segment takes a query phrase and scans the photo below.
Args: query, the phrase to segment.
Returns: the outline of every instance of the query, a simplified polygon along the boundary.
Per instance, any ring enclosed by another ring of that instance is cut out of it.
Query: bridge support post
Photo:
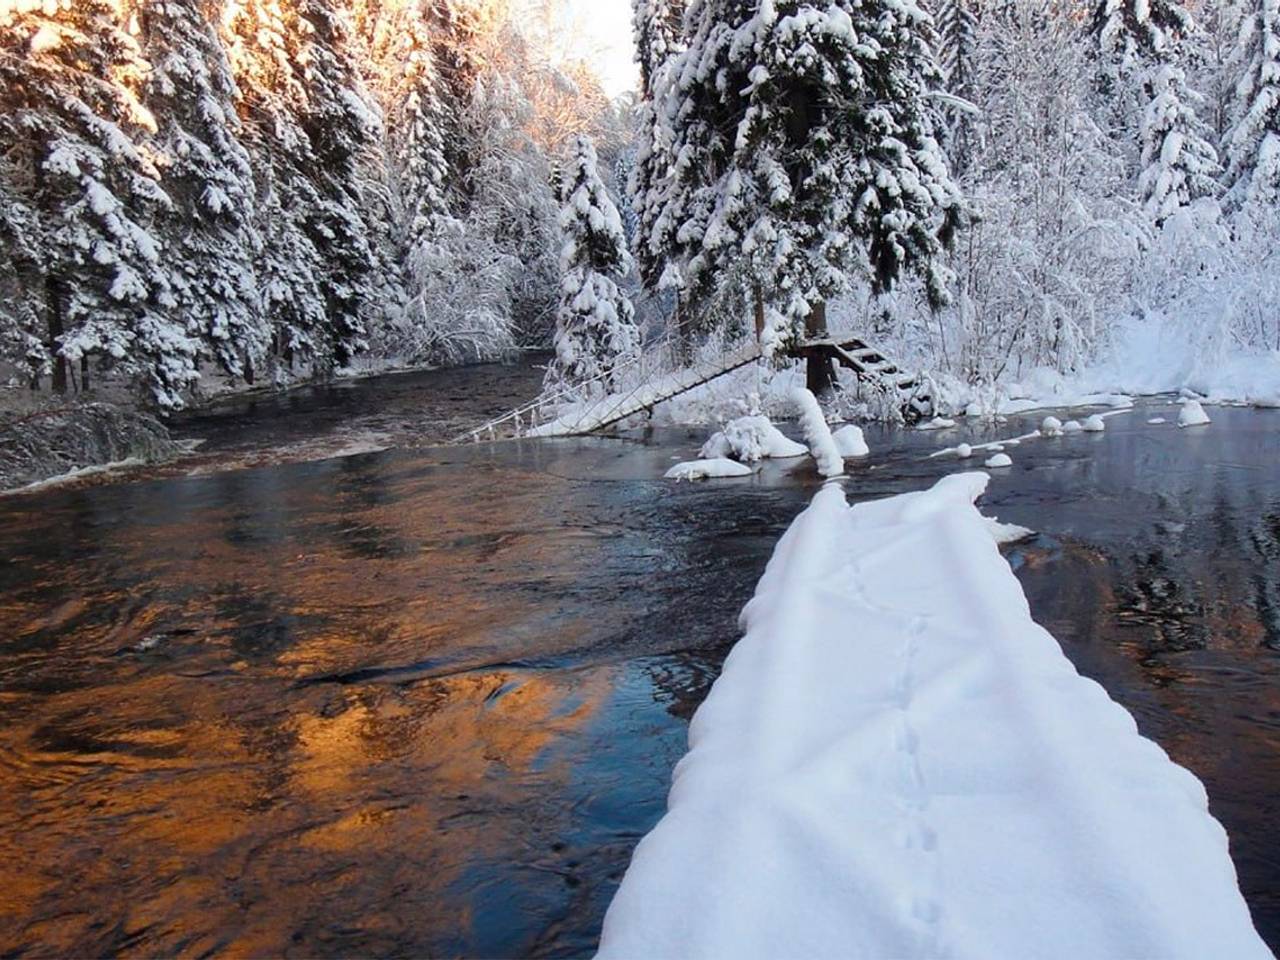
[[[815,350],[809,353],[806,366],[806,386],[816,397],[831,392],[836,381],[833,363],[829,354]],[[825,340],[828,336],[825,301],[818,301],[811,308],[805,323],[806,340]]]

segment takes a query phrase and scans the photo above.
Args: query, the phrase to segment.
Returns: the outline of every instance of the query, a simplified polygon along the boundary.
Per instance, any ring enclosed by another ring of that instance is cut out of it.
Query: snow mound
[[[1058,437],[1063,435],[1064,431],[1062,422],[1057,418],[1053,416],[1047,416],[1044,419],[1040,428],[1041,435],[1045,437]]]
[[[931,490],[849,507],[837,485],[826,485],[783,537],[740,620],[745,632],[690,726],[690,750],[675,769],[667,814],[640,844],[604,920],[600,957],[820,957],[1259,958],[1269,957],[1239,892],[1223,829],[1209,814],[1202,784],[1138,732],[1133,719],[1095,683],[1079,676],[1052,637],[1031,619],[1023,592],[972,501],[986,485],[985,474],[947,476]]]
[[[965,443],[961,443],[954,448],[957,457],[961,459],[967,459],[971,457],[973,453],[973,449],[970,444]]]
[[[1186,427],[1208,425],[1211,421],[1200,402],[1192,399],[1186,401],[1181,408],[1178,419],[1178,427]]]
[[[917,426],[917,430],[927,431],[945,429],[953,427],[957,424],[954,419],[939,416]]]
[[[798,388],[792,392],[792,400],[797,408],[808,446],[812,455],[817,462],[819,473],[828,478],[842,475],[844,471],[843,459],[816,399],[808,389]]]
[[[792,458],[806,455],[808,451],[805,446],[785,436],[765,416],[757,414],[741,417],[728,423],[722,432],[715,433],[703,447],[700,456],[704,458],[732,457],[745,462],[753,462],[766,458]]]
[[[985,466],[989,468],[1002,468],[1011,467],[1013,462],[1008,454],[1001,452],[992,456],[985,461]]]
[[[738,477],[752,475],[752,469],[743,463],[724,458],[711,458],[682,462],[673,466],[664,474],[664,478],[678,481],[685,480],[689,481],[712,478]]]
[[[1083,422],[1082,429],[1086,432],[1104,432],[1106,428],[1105,420],[1101,415],[1095,414],[1090,416]]]
[[[1147,423],[1151,425],[1156,425],[1168,423],[1165,417],[1152,417],[1147,420]]]
[[[839,452],[843,458],[858,458],[868,456],[870,452],[862,430],[857,425],[846,425],[833,433],[833,439]]]
[[[710,436],[699,451],[699,457],[703,459],[711,459],[730,458],[733,454],[733,449],[724,432],[718,431]]]
[[[1015,524],[1004,523],[994,518],[984,516],[983,519],[989,533],[997,544],[1002,545],[1018,542],[1035,536],[1035,532],[1028,528]]]
[[[1062,432],[1065,434],[1073,434],[1083,432],[1084,428],[1080,422],[1073,419],[1074,420],[1069,420],[1062,424]]]

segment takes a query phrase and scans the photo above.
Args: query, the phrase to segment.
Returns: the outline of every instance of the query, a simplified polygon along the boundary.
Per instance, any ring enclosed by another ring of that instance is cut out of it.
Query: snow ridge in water
[[[677,764],[666,816],[642,842],[604,921],[601,957],[1091,957],[1268,957],[1237,887],[1223,829],[1209,814],[1202,784],[1138,732],[1132,718],[1095,683],[1078,675],[1051,636],[1031,620],[1025,597],[973,502],[986,486],[985,473],[948,476],[931,490],[848,508],[841,490],[829,483],[783,537],[740,621],[746,632],[690,726],[690,752]]]

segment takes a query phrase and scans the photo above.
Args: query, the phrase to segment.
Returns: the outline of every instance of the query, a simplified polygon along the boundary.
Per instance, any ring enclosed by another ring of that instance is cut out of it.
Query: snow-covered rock
[[[844,465],[842,457],[819,405],[813,394],[808,389],[798,388],[792,392],[792,399],[797,409],[802,427],[811,453],[817,463],[819,473],[828,478],[843,475]]]
[[[1071,419],[1062,424],[1062,432],[1065,434],[1073,434],[1083,432],[1084,429],[1082,425],[1078,420]]]
[[[973,453],[973,449],[970,444],[962,443],[955,447],[956,456],[961,459],[967,459],[971,457]]]
[[[638,847],[604,920],[600,958],[895,957],[1202,958],[1270,958],[1238,889],[1224,831],[1209,813],[1202,784],[1137,731],[1133,718],[1097,684],[1079,675],[1051,636],[1033,621],[1020,586],[972,502],[987,483],[982,473],[948,476],[930,490],[849,507],[839,486],[826,485],[784,535],[740,620],[745,632],[691,723],[688,753],[676,767],[666,815]]]
[[[1083,422],[1082,429],[1086,432],[1104,432],[1106,428],[1105,420],[1101,415],[1095,414],[1090,416]]]
[[[1041,435],[1045,437],[1057,437],[1063,434],[1063,426],[1061,421],[1057,418],[1053,416],[1046,416],[1042,422],[1040,429]]]
[[[985,461],[985,466],[989,468],[1004,468],[1012,466],[1012,460],[1008,454],[1004,453],[997,453]]]
[[[868,456],[870,452],[862,430],[858,426],[850,424],[840,428],[833,433],[833,439],[839,452],[843,458],[859,458]]]
[[[738,418],[728,423],[723,430],[712,435],[702,449],[700,456],[704,458],[731,457],[744,462],[753,462],[766,458],[790,458],[804,456],[808,452],[805,446],[787,437],[773,425],[767,417],[757,414]]]
[[[1156,425],[1168,423],[1165,417],[1152,417],[1147,420],[1147,423],[1151,425]]]
[[[1188,427],[1206,425],[1212,422],[1200,402],[1196,400],[1187,400],[1182,406],[1178,419],[1178,427]]]
[[[750,467],[737,461],[724,458],[711,458],[681,462],[671,467],[663,476],[667,479],[693,481],[703,479],[748,476],[754,472]]]

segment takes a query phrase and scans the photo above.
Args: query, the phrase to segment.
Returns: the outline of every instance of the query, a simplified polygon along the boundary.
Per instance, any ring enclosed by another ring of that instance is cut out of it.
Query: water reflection
[[[773,543],[803,499],[761,488],[737,503],[656,482],[588,482],[572,475],[593,461],[603,474],[619,468],[615,442],[589,441],[572,446],[534,445],[382,455],[69,491],[4,503],[0,532],[11,547],[4,573],[0,750],[10,821],[0,827],[1,951],[47,955],[145,953],[502,955],[585,953],[636,839],[660,816],[671,767],[684,748],[684,726],[734,635],[733,620]],[[757,536],[744,546],[721,543],[749,503]],[[652,478],[657,451],[628,445],[631,472]]]
[[[593,440],[394,452],[45,493],[0,504],[0,794],[0,954],[227,953],[238,955],[580,955],[592,951],[602,915],[637,840],[659,818],[691,717],[736,636],[736,619],[779,536],[819,482],[805,463],[771,463],[757,477],[710,487],[657,482],[672,456],[695,452],[704,431],[655,431],[644,442]],[[1224,409],[1198,437],[1113,418],[1107,434],[1024,446],[988,498],[999,517],[1043,532],[1010,556],[1041,619],[1078,664],[1134,712],[1145,731],[1206,780],[1263,936],[1280,942],[1277,786],[1280,782],[1280,676],[1274,654],[1280,581],[1280,501],[1269,466],[1274,415]],[[921,458],[940,438],[868,430],[875,456],[848,483],[854,496],[873,497],[918,487],[957,465]],[[359,390],[342,394],[343,409],[362,408]],[[234,448],[234,422],[226,422],[217,442]],[[293,429],[251,419],[247,432]]]

